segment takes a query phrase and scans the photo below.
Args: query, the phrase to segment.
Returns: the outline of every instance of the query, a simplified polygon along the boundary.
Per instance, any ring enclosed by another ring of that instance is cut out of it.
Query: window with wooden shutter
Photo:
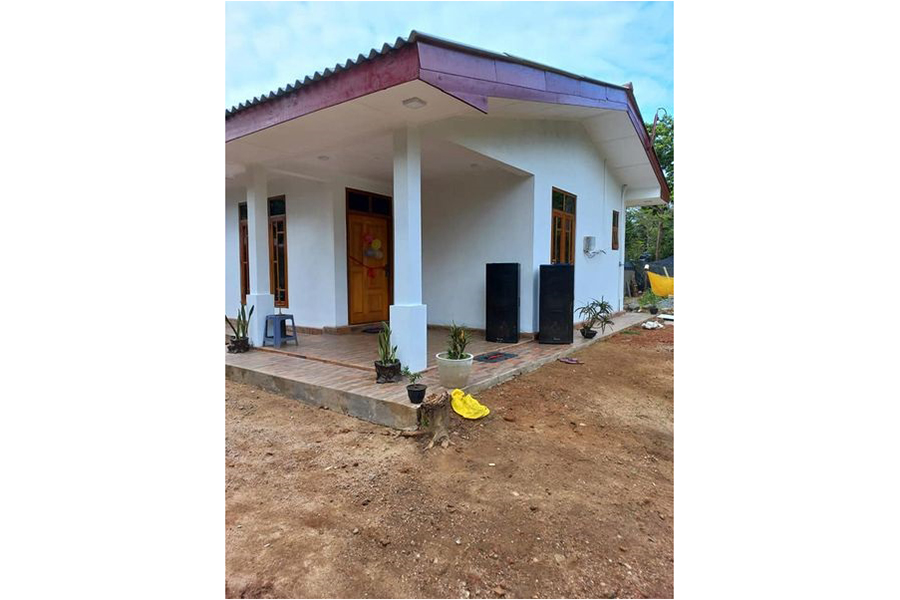
[[[241,304],[246,304],[246,296],[250,293],[249,286],[249,271],[248,238],[247,203],[239,203],[239,248]]]
[[[611,246],[613,250],[617,250],[619,247],[619,212],[614,210],[612,213],[612,241]]]
[[[565,263],[573,265],[575,258],[575,228],[576,196],[554,188],[552,194],[551,233],[551,264]]]
[[[274,297],[274,306],[279,307],[288,307],[287,251],[286,232],[286,204],[285,195],[268,199],[269,230],[270,289]]]

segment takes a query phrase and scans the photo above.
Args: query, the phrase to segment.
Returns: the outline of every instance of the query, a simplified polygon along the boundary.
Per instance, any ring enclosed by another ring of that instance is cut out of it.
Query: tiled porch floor
[[[378,335],[358,332],[336,335],[326,334],[298,334],[299,346],[289,342],[277,349],[267,346],[264,351],[278,351],[316,360],[338,363],[367,369],[375,372],[373,363],[377,358],[377,343]],[[429,328],[427,332],[427,368],[436,367],[436,354],[445,350],[448,330],[439,328],[433,329]],[[471,341],[467,349],[475,355],[508,347],[512,345],[485,341],[483,333],[473,332]],[[522,337],[519,344],[529,341]]]
[[[281,393],[313,405],[325,407],[369,421],[402,429],[415,429],[417,425],[417,406],[409,403],[404,383],[376,385],[372,362],[376,353],[377,335],[359,333],[342,335],[300,335],[300,346],[286,345],[278,351],[256,349],[244,354],[226,354],[226,377]],[[531,340],[512,346],[485,342],[482,335],[469,346],[474,355],[498,348],[515,353],[518,357],[498,363],[474,362],[467,392],[476,393],[585,347],[602,339],[600,333],[592,340],[585,340],[576,331],[572,345],[544,345]],[[642,313],[622,313],[614,317],[615,325],[606,332],[605,337],[648,319],[650,315]],[[429,365],[433,364],[433,354],[442,350],[447,331],[440,329],[428,331]],[[443,392],[436,368],[428,368],[421,382],[428,385],[428,394]]]

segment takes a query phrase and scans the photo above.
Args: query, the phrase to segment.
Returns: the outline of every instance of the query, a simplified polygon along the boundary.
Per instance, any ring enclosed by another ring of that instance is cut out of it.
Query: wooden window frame
[[[616,210],[612,210],[612,237],[611,250],[619,250],[619,237],[620,217],[620,213]]]
[[[287,206],[285,195],[269,197],[267,201],[268,231],[269,264],[270,278],[270,292],[275,297],[274,306],[281,308],[287,308],[289,305],[289,284],[287,228],[286,218]],[[277,252],[275,245],[275,238],[273,234],[273,225],[279,221],[283,222],[284,232],[284,287],[282,288],[284,292],[284,299],[280,301],[276,282],[276,270],[278,265]],[[270,211],[271,201],[285,201],[285,213],[281,215],[271,216]]]
[[[553,187],[551,193],[551,235],[550,264],[570,264],[574,265],[576,256],[575,251],[576,228],[577,218],[577,196],[559,188]],[[555,251],[554,236],[556,228],[556,219],[560,218],[560,235],[562,236],[565,232],[565,226],[566,222],[571,222],[571,233],[568,240],[568,248],[571,261],[567,263],[562,262],[563,248],[561,243],[560,248],[560,255],[555,257]],[[573,200],[574,208],[573,212],[568,212],[553,208],[553,193],[561,193],[564,197],[564,201],[563,205],[565,209],[565,197],[569,197]]]
[[[392,197],[381,194],[348,187],[349,188],[345,188],[345,210],[349,213],[363,214],[387,218],[393,222],[393,201]],[[370,210],[366,211],[351,210],[349,206],[349,198],[351,193],[368,197]],[[371,210],[371,200],[374,198],[379,198],[385,200],[387,200],[390,206],[390,213],[388,214],[376,213]]]
[[[249,262],[248,219],[240,216],[242,206],[247,207],[247,202],[238,203],[238,213],[239,229],[238,233],[239,251],[239,263],[241,304],[246,305],[246,296],[250,294],[249,284]]]

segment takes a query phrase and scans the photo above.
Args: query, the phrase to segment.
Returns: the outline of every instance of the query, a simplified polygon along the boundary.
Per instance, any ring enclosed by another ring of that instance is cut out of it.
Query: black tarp
[[[649,263],[650,267],[650,271],[662,275],[666,275],[666,271],[668,272],[668,276],[674,277],[674,255]]]
[[[624,266],[625,272],[625,283],[626,295],[628,292],[628,282],[630,278],[628,271],[633,271],[635,283],[639,291],[644,291],[646,284],[646,278],[644,274],[644,265],[650,265],[650,271],[660,275],[666,275],[666,270],[669,277],[674,277],[674,255],[655,261],[649,261],[649,256],[644,255],[636,261],[625,261]]]

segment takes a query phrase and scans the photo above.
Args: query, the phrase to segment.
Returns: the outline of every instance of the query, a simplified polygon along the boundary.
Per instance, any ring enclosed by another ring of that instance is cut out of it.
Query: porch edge
[[[415,430],[418,426],[418,408],[412,405],[405,405],[284,377],[226,363],[226,379],[236,382],[249,385],[299,401],[310,406],[328,409],[380,425],[402,430]]]

